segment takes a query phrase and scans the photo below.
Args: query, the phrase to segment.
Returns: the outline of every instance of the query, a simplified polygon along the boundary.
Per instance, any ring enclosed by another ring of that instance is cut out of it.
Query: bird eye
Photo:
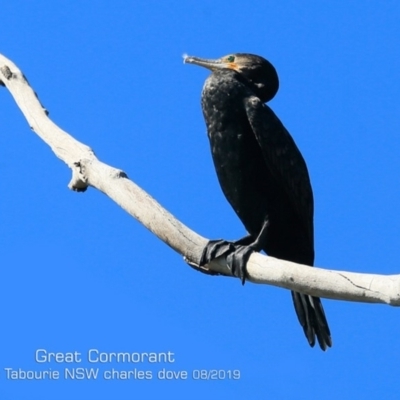
[[[228,56],[226,60],[229,62],[234,62],[235,61],[235,57],[233,56]]]

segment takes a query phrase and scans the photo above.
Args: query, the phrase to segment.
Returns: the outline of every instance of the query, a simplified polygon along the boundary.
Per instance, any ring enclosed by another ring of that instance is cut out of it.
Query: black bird
[[[262,57],[250,54],[236,53],[214,60],[185,56],[184,62],[201,66],[213,71],[204,84],[201,101],[216,172],[224,194],[250,235],[236,241],[215,240],[208,242],[200,262],[203,266],[218,256],[225,255],[232,272],[244,282],[246,275],[246,264],[252,252],[264,250],[270,256],[312,266],[314,261],[313,217],[313,195],[306,164],[293,139],[275,114],[265,103],[272,99],[278,91],[279,83],[276,71],[272,64]],[[291,292],[296,312],[310,345],[314,346],[316,336],[322,350],[332,346],[329,328],[320,299],[312,296]]]

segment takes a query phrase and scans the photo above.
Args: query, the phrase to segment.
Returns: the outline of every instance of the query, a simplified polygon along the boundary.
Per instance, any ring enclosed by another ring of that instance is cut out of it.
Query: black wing
[[[271,173],[282,186],[304,225],[306,231],[309,235],[313,247],[313,195],[306,163],[292,138],[281,122],[270,108],[262,103],[260,99],[254,96],[245,98],[245,106],[249,122],[262,151],[266,163]],[[324,350],[332,345],[329,327],[319,298],[292,292],[293,299],[297,315],[310,344],[314,346],[316,335],[320,346]]]
[[[283,188],[304,225],[306,231],[309,235],[312,244],[313,242],[313,195],[307,167],[305,161],[291,136],[273,111],[258,98],[255,96],[251,96],[244,99],[248,119],[254,133],[262,151],[265,161],[271,173]]]

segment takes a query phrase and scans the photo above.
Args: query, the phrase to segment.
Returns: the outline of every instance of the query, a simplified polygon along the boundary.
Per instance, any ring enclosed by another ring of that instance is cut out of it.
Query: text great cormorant
[[[305,161],[289,133],[271,109],[264,103],[272,99],[278,91],[279,83],[276,71],[270,62],[259,56],[238,52],[213,61],[185,55],[184,62],[201,66],[213,71],[204,84],[201,101],[216,172],[222,189],[227,199],[250,235],[234,242],[219,240],[210,241],[204,250],[201,261],[201,266],[224,254],[234,275],[245,281],[246,271],[245,265],[252,252],[264,250],[270,256],[312,266],[314,261],[313,216],[313,195]],[[320,299],[312,296],[292,292],[296,313],[310,345],[314,346],[316,336],[323,351],[332,345],[329,328]]]

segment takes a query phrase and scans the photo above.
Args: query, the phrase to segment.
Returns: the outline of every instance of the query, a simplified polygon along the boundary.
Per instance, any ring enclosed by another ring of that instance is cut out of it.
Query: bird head
[[[184,55],[184,63],[195,64],[206,68],[212,71],[223,70],[234,70],[248,81],[257,96],[264,102],[271,100],[277,92],[279,87],[279,81],[277,73],[275,69],[271,63],[262,57],[255,55],[243,53],[236,53],[234,54],[227,55],[217,59],[205,59],[192,56]]]

